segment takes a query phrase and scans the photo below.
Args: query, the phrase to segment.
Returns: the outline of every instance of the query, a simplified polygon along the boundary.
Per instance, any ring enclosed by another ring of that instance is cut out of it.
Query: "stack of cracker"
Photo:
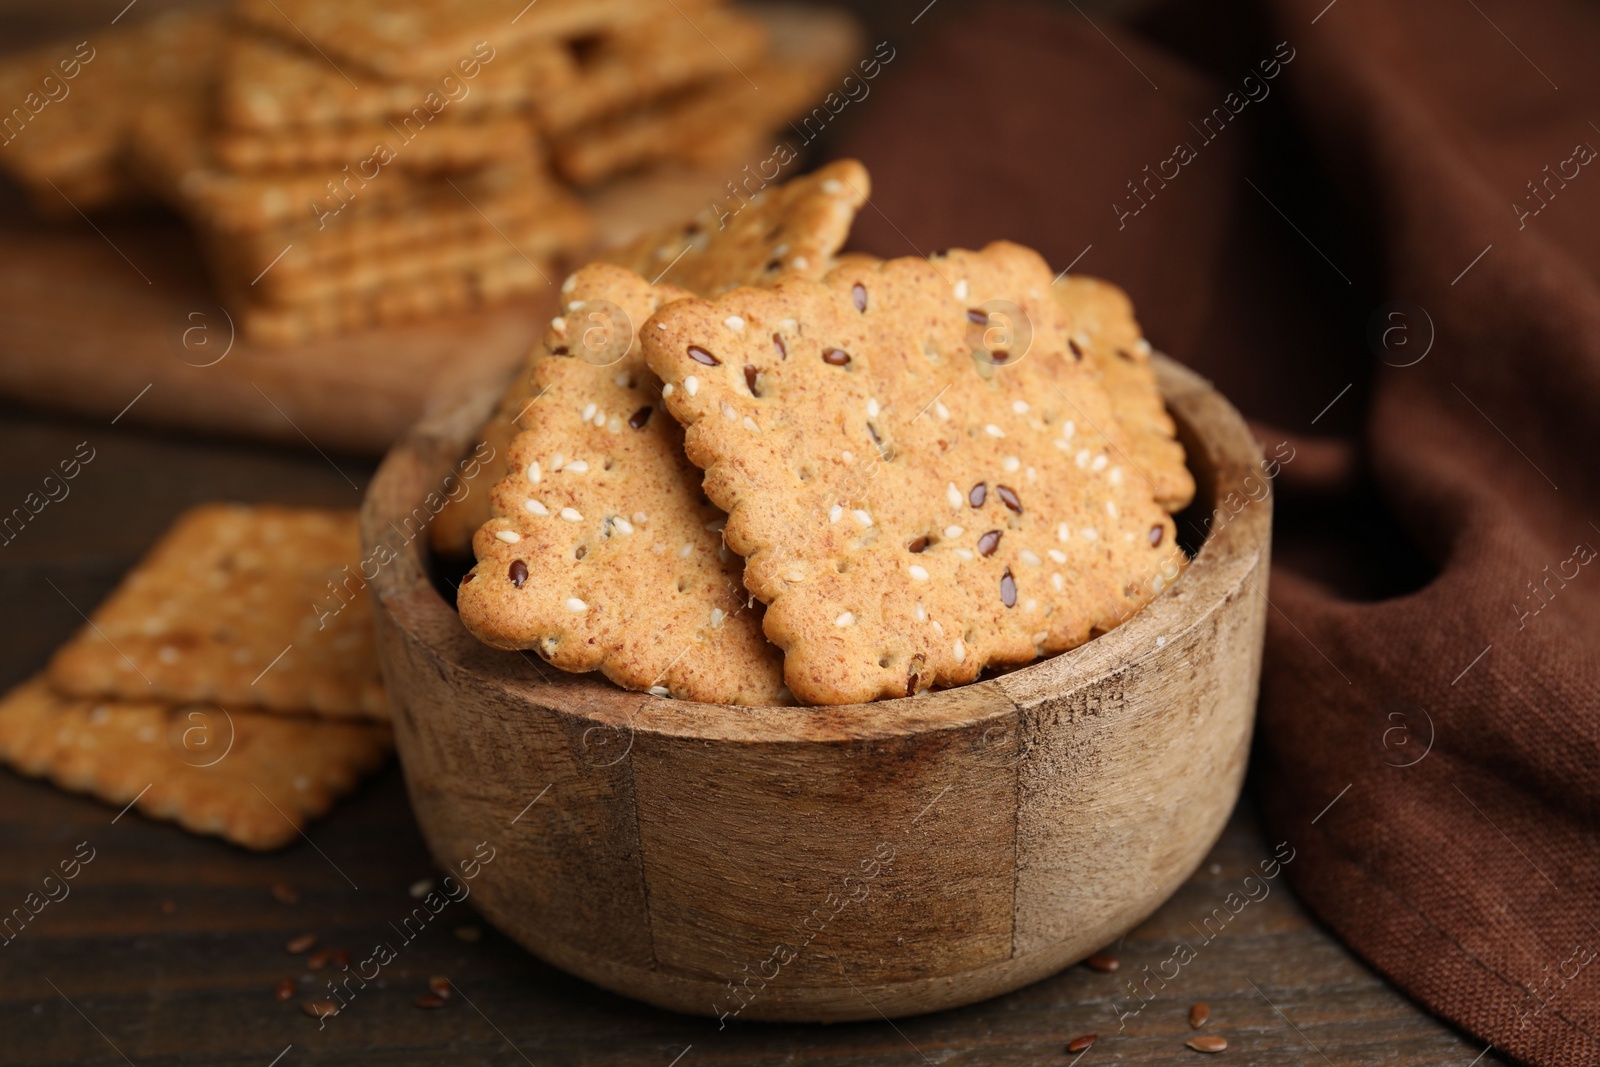
[[[864,168],[847,160],[753,197],[737,211],[645,236],[565,280],[562,309],[484,432],[505,460],[472,546],[477,562],[458,588],[459,615],[472,634],[496,648],[533,650],[565,671],[599,671],[618,684],[660,696],[723,704],[843,704],[920,694],[1067,650],[1117,626],[1175,581],[1187,562],[1171,516],[1195,491],[1129,301],[1116,287],[1080,276],[1058,282],[1040,255],[1013,243],[889,261],[838,253],[870,188]],[[465,505],[435,532],[444,541],[476,518]]]
[[[575,192],[619,176],[675,166],[726,169],[759,162],[769,133],[821,102],[858,47],[853,32],[836,26],[800,47],[776,48],[761,21],[717,0],[439,0],[401,6],[386,0],[235,0],[229,16],[179,12],[72,47],[47,48],[0,65],[0,92],[25,103],[6,124],[0,160],[47,210],[66,215],[124,200],[130,181],[176,208],[197,230],[224,302],[251,341],[280,344],[474,306],[545,288],[592,233],[591,220]]]
[[[63,788],[76,791],[257,850],[288,844],[387,757],[392,742],[364,583],[353,572],[361,556],[354,512],[209,504],[186,512],[41,674],[0,700],[0,758],[23,773],[48,778]]]

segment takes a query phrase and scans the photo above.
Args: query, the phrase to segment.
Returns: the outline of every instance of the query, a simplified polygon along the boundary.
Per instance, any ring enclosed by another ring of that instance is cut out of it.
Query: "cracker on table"
[[[757,64],[767,49],[767,36],[761,21],[734,8],[712,9],[692,18],[667,6],[659,17],[623,26],[599,39],[578,63],[570,84],[555,92],[536,96],[533,102],[543,130],[553,136],[648,102],[698,82]]]
[[[822,282],[794,279],[769,290],[742,287],[713,301],[687,300],[663,308],[643,333],[647,362],[666,383],[668,409],[687,426],[686,453],[705,473],[706,495],[730,514],[724,540],[746,560],[745,587],[768,606],[764,631],[785,653],[785,681],[798,698],[813,703],[850,703],[969,682],[986,666],[1022,663],[1076,646],[1119,623],[1154,595],[1183,565],[1172,521],[1119,457],[1127,446],[1095,370],[1072,356],[1048,266],[1032,251],[1004,242],[928,260],[849,257]]]
[[[0,165],[21,181],[42,213],[71,216],[125,199],[134,190],[119,162],[137,113],[151,100],[186,94],[212,77],[223,32],[223,19],[212,12],[174,12],[75,42],[58,42],[0,61],[0,98],[10,110],[0,115]]]
[[[624,267],[647,278],[656,278],[703,296],[713,296],[740,285],[771,284],[791,276],[820,278],[832,267],[832,260],[846,241],[856,213],[870,196],[870,177],[859,161],[840,160],[784,183],[755,191],[750,199],[711,206],[684,225],[651,231],[620,247],[602,252],[601,259]]]
[[[847,239],[856,212],[870,193],[870,179],[862,164],[846,159],[771,188],[735,213],[712,208],[684,224],[647,232],[627,244],[600,254],[600,261],[617,265],[654,281],[665,281],[697,295],[714,295],[740,285],[770,284],[790,276],[823,277]],[[431,528],[431,542],[437,551],[465,556],[475,531],[491,517],[486,495],[470,494],[447,505]],[[483,440],[501,457],[518,431],[513,423],[537,390],[533,386],[533,367],[542,350],[536,348],[521,371],[512,379],[483,432]]]
[[[133,802],[146,817],[173,821],[195,833],[216,835],[247,848],[267,851],[291,843],[308,822],[328,812],[336,799],[384,761],[392,745],[390,729],[384,724],[353,723],[198,706],[178,707],[150,701],[95,700],[60,695],[42,675],[22,684],[0,701],[0,759],[24,774],[47,778],[63,789],[89,794],[118,807]]]
[[[1131,300],[1118,286],[1085,275],[1067,275],[1055,283],[1053,292],[1068,318],[1069,345],[1075,345],[1087,363],[1097,368],[1127,439],[1127,461],[1137,475],[1150,483],[1156,501],[1169,512],[1178,512],[1194,498],[1195,482],[1185,462],[1184,448],[1176,439],[1176,428],[1162,398],[1151,361],[1152,349],[1135,319]]]
[[[188,509],[91,617],[89,624],[55,654],[50,666],[51,683],[69,695],[169,702],[218,701],[230,706],[386,719],[388,712],[373,638],[370,599],[364,585],[356,512],[265,506],[210,504]]]
[[[486,63],[472,50],[422,77],[406,80],[365,78],[358,84],[346,79],[335,66],[296,39],[293,43],[250,33],[235,33],[227,40],[226,59],[217,90],[217,119],[226,128],[296,135],[315,127],[400,120],[432,102],[453,118],[520,111],[545,95],[565,91],[572,83],[576,69],[569,49],[555,40],[529,41],[508,53],[498,52]]]
[[[400,5],[387,0],[347,0],[338,4],[321,0],[238,0],[233,11],[240,22],[298,47],[309,42],[358,86],[374,74],[393,79],[439,76],[482,43],[493,49],[492,55],[514,54],[529,41],[579,37],[604,31],[666,6],[661,0],[445,0],[428,0]],[[698,10],[704,3],[676,0],[689,11]]]
[[[508,455],[511,472],[492,490],[494,517],[474,535],[477,564],[457,591],[461,619],[474,635],[494,647],[535,650],[550,663],[569,672],[598,670],[624,687],[705,702],[750,705],[785,703],[778,652],[762,636],[760,613],[739,582],[741,561],[721,544],[722,513],[702,498],[697,470],[684,456],[682,428],[661,410],[660,386],[643,361],[638,335],[657,308],[689,295],[608,264],[595,264],[576,273],[534,369],[535,398]]]

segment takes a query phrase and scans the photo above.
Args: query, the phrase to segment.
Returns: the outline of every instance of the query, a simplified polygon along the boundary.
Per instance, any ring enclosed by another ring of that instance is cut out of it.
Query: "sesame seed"
[[[880,412],[879,401],[875,398],[869,398],[866,407],[867,413],[869,417],[877,417]]]
[[[940,419],[947,421],[951,418],[951,414],[948,408],[940,401],[935,401],[935,410]]]
[[[658,322],[657,326],[659,330],[665,330],[668,328],[664,322]]]
[[[710,615],[710,625],[714,628],[718,628],[722,625],[725,615],[722,609],[718,608],[712,608]]]
[[[1059,573],[1053,573],[1051,577],[1051,583],[1055,590],[1060,591],[1064,590],[1064,581],[1063,576]]]
[[[724,321],[727,327],[732,330],[737,331],[742,331],[745,326],[745,322],[743,318],[736,315],[727,317]]]
[[[1113,486],[1120,485],[1123,479],[1123,472],[1119,465],[1118,467],[1112,467],[1108,474],[1108,480]]]
[[[984,430],[990,437],[997,438],[1003,438],[1006,436],[1003,430],[993,423],[985,425]]]
[[[808,258],[801,256],[796,256],[791,261],[792,267],[797,270],[803,270],[808,269],[809,265]]]
[[[1075,435],[1075,424],[1073,420],[1068,420],[1063,423],[1062,432],[1062,439],[1069,440]]]
[[[953,286],[953,295],[957,301],[963,301],[967,300],[969,293],[969,287],[967,279],[961,279]]]
[[[1065,553],[1057,549],[1049,549],[1046,554],[1054,561],[1059,564],[1065,564],[1067,560]]]
[[[172,664],[177,662],[179,658],[179,652],[177,648],[173,646],[168,645],[162,647],[158,652],[158,658],[163,663],[168,664]]]
[[[949,483],[946,492],[947,500],[952,508],[958,508],[962,505],[964,498],[954,483]]]
[[[821,183],[821,187],[824,192],[831,195],[841,192],[843,187],[841,183],[836,179],[829,178],[825,180]]]
[[[515,531],[507,529],[498,531],[495,536],[500,540],[509,544],[515,544],[521,540],[521,535]]]
[[[1087,468],[1090,460],[1090,452],[1086,449],[1082,449],[1075,455],[1074,460],[1076,464],[1079,468]]]
[[[1111,500],[1106,500],[1106,509],[1109,516],[1114,520],[1118,518],[1119,514],[1115,502]]]
[[[547,507],[541,502],[535,499],[530,498],[524,502],[524,507],[529,513],[540,516],[548,516],[549,512]]]
[[[842,506],[838,504],[833,504],[829,510],[829,515],[830,523],[837,523],[842,516],[843,512]]]
[[[1081,532],[1081,536],[1088,541],[1094,541],[1098,539],[1099,533],[1097,529],[1092,527],[1086,527]]]
[[[542,477],[540,466],[537,461],[532,461],[527,468],[526,473],[528,480],[532,483],[538,483]]]
[[[569,275],[564,281],[561,287],[561,292],[564,294],[572,292],[575,289],[577,282],[575,275]]]
[[[1014,456],[1005,456],[1002,461],[1002,466],[1005,471],[1009,473],[1017,471],[1021,466],[1019,458]]]
[[[751,416],[745,416],[742,421],[743,426],[752,432],[760,433],[760,427]]]
[[[1025,473],[1026,480],[1031,484],[1037,481],[1037,472],[1035,468],[1031,466],[1026,468]]]
[[[598,412],[594,417],[593,422],[596,427],[604,427],[606,420],[606,414],[603,412]]]
[[[1025,601],[1024,606],[1025,611],[1030,613],[1036,611],[1038,606],[1038,601],[1034,598],[1030,598]]]
[[[607,420],[605,426],[606,431],[613,434],[620,433],[622,426],[622,421],[620,417],[616,415],[611,415]]]
[[[840,614],[835,620],[836,626],[843,627],[853,626],[856,620],[854,615],[851,611],[847,611]]]
[[[583,516],[575,509],[571,507],[563,507],[559,514],[562,519],[571,522],[579,522],[583,520]]]
[[[1012,407],[1013,411],[1018,414],[1024,414],[1028,412],[1029,406],[1024,400],[1018,400],[1013,402]]]
[[[947,539],[956,539],[963,535],[964,531],[964,527],[957,525],[949,525],[944,530],[944,534]]]
[[[1020,560],[1025,564],[1032,567],[1037,567],[1042,566],[1042,562],[1041,558],[1030,550],[1024,549],[1019,554]]]
[[[588,465],[586,461],[580,460],[575,460],[565,465],[564,471],[570,473],[584,473],[588,471]]]
[[[565,459],[564,455],[560,453],[556,453],[551,458],[550,466],[553,473],[561,470],[565,463]]]
[[[675,392],[675,386],[671,383],[664,383],[662,390],[663,397],[667,397],[671,395]]]
[[[648,516],[646,512],[639,511],[632,514],[632,520],[635,524],[642,525],[648,522]]]
[[[670,691],[665,687],[659,686],[652,686],[648,689],[650,694],[659,697],[669,697]]]
[[[942,636],[944,631],[941,623],[936,620],[932,620],[931,624],[935,631],[937,633]]]
[[[1108,464],[1108,458],[1103,454],[1095,457],[1091,464],[1091,471],[1098,472],[1104,470]]]
[[[619,516],[612,519],[612,526],[619,532],[624,535],[631,535],[634,531],[633,525],[626,519]]]
[[[616,386],[625,388],[630,386],[630,381],[629,376],[625,371],[616,375],[613,382]]]
[[[955,548],[955,554],[964,560],[970,561],[976,558],[971,550],[964,548]]]
[[[692,544],[685,543],[678,552],[678,556],[681,558],[687,558],[692,554],[693,548]]]
[[[869,527],[873,525],[873,520],[869,512],[863,509],[856,509],[851,512],[853,517],[862,527]]]
[[[1087,333],[1080,331],[1072,335],[1072,340],[1076,342],[1081,348],[1087,348],[1091,346],[1091,339]]]
[[[558,333],[565,333],[567,324],[565,318],[558,316],[553,319],[551,323],[551,329]]]
[[[797,320],[789,317],[779,321],[779,327],[782,332],[789,333],[795,332],[798,326]],[[779,254],[787,250],[787,246],[780,246]]]
[[[801,582],[805,580],[806,574],[803,568],[798,566],[791,566],[784,572],[783,577],[786,581],[793,582]]]
[[[593,418],[596,412],[596,405],[592,402],[585,407],[581,416],[582,421],[586,422]]]
[[[725,528],[726,522],[726,518],[720,518],[704,524],[704,528],[708,531],[713,532],[720,532]]]
[[[962,639],[957,639],[952,646],[952,653],[953,657],[957,663],[963,662],[966,656],[966,648]]]
[[[1067,523],[1063,522],[1058,525],[1057,534],[1059,542],[1065,543],[1070,540],[1070,530]]]
[[[841,452],[841,459],[846,463],[853,463],[855,459],[853,452],[849,450],[845,450]]]
[[[730,421],[737,421],[739,417],[737,412],[727,401],[721,402],[721,412],[724,417]]]
[[[698,379],[692,375],[687,377],[683,381],[683,387],[690,397],[696,396],[699,385]]]
[[[929,577],[928,571],[923,567],[914,563],[908,568],[908,572],[911,578],[916,581],[926,581]]]
[[[1152,351],[1152,347],[1147,339],[1141,338],[1134,343],[1133,347],[1135,351],[1143,355],[1149,355]]]
[[[1053,445],[1064,452],[1069,451],[1071,446],[1068,441],[1058,438],[1053,441]]]
[[[914,612],[915,618],[919,621],[926,621],[927,617],[926,611],[920,601],[915,604]]]
[[[589,607],[584,601],[576,597],[568,597],[565,602],[565,606],[570,612],[579,613],[586,611]]]

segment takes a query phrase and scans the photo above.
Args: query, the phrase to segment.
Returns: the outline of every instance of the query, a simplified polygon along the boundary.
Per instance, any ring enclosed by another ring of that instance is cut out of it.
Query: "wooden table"
[[[323,946],[369,951],[411,908],[408,886],[437,874],[414,827],[397,767],[391,766],[295,846],[267,857],[248,853],[0,771],[0,911],[15,907],[81,841],[97,851],[64,900],[51,904],[0,952],[0,1064],[190,1064],[294,1067],[310,1064],[758,1065],[1069,1064],[1064,1043],[1085,1032],[1102,1034],[1083,1064],[1196,1063],[1202,1058],[1184,1047],[1190,1004],[1207,1001],[1213,1030],[1232,1042],[1219,1063],[1468,1067],[1483,1049],[1417,1009],[1313,924],[1280,878],[1206,944],[1195,931],[1271,850],[1247,807],[1237,813],[1208,860],[1169,903],[1111,950],[1122,964],[1114,975],[1077,967],[1008,996],[957,1011],[903,1020],[829,1026],[729,1024],[652,1009],[594,988],[529,956],[483,923],[466,902],[454,904],[325,1030],[297,1007],[323,984],[283,947],[297,933],[314,932]],[[37,669],[184,505],[211,498],[354,506],[372,473],[367,462],[245,445],[157,437],[128,427],[48,417],[0,408],[0,510],[19,503],[53,465],[86,439],[98,453],[62,501],[49,505],[0,556],[0,683],[13,684]],[[1120,1032],[1112,1004],[1138,1005],[1121,985],[1168,958],[1178,937],[1196,945],[1198,956]],[[462,994],[438,1011],[413,1007],[431,975],[447,975]],[[293,1002],[275,1001],[273,988],[285,977],[299,982]],[[269,890],[280,881],[298,890],[298,904],[279,903]],[[474,943],[453,935],[463,928],[482,932]]]

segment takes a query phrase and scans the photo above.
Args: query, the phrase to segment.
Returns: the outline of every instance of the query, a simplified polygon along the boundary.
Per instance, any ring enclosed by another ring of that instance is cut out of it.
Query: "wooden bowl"
[[[406,781],[419,825],[443,868],[495,851],[466,886],[481,913],[542,959],[611,990],[679,1011],[748,1019],[840,1021],[912,1014],[967,1004],[1037,981],[1113,941],[1149,915],[1189,876],[1219,835],[1241,789],[1251,735],[1265,617],[1271,507],[1258,449],[1237,412],[1201,378],[1162,358],[1158,374],[1199,486],[1196,505],[1179,520],[1199,550],[1183,578],[1125,624],[1073,651],[993,679],[914,698],[842,707],[748,708],[688,703],[625,691],[594,675],[568,675],[528,655],[491,650],[471,637],[428,576],[427,537],[415,532],[495,399],[489,392],[422,422],[388,454],[368,493],[361,521],[368,556],[381,541],[400,551],[373,579],[379,644]]]

